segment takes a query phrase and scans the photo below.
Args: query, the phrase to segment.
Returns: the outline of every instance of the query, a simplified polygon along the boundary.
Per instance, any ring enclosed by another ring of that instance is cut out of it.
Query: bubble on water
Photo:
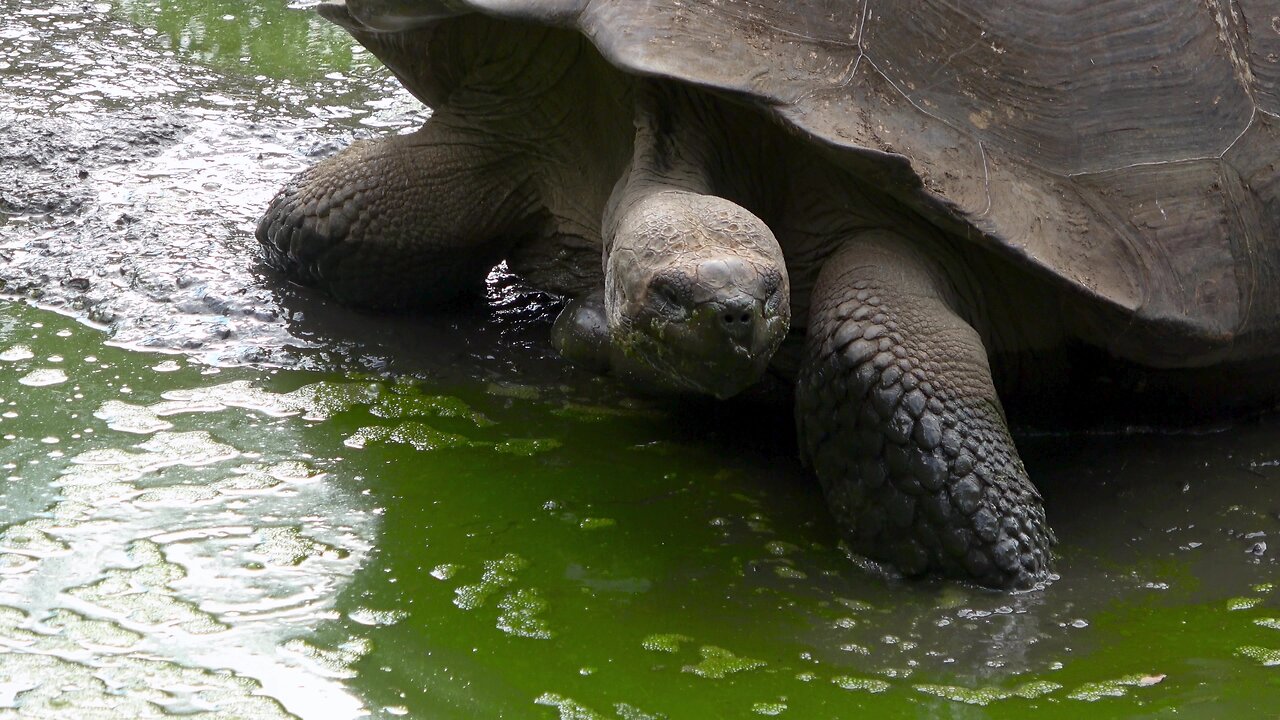
[[[881,693],[887,691],[891,686],[890,682],[876,678],[870,678],[841,675],[832,678],[832,683],[845,690],[856,691],[860,691],[872,693]]]
[[[560,448],[561,442],[555,439],[510,439],[493,444],[492,448],[495,452],[523,456],[531,456]]]
[[[534,704],[557,708],[560,720],[607,720],[605,716],[570,698],[554,693],[544,693],[534,700]]]
[[[58,630],[64,640],[84,647],[122,649],[131,648],[141,642],[144,636],[108,620],[91,619],[66,609],[57,609],[51,616],[43,621],[44,626]]]
[[[50,519],[39,518],[9,526],[0,532],[0,548],[9,553],[14,553],[36,558],[44,558],[64,554],[69,551],[69,546],[64,542],[53,537],[49,532],[54,526]]]
[[[991,687],[969,688],[950,685],[922,684],[914,686],[917,691],[956,702],[981,706],[985,706],[993,702],[1005,699],[1011,696],[1011,692],[998,688]]]
[[[1226,606],[1229,611],[1235,611],[1252,609],[1257,606],[1262,602],[1262,598],[1254,597],[1236,597],[1227,599]]]
[[[428,572],[431,576],[439,580],[447,580],[453,577],[460,568],[460,565],[446,563],[435,566]]]
[[[280,645],[282,649],[308,659],[327,676],[335,678],[345,679],[356,677],[356,673],[352,666],[371,651],[372,645],[366,638],[354,638],[332,648],[322,647],[304,638],[294,638]]]
[[[512,636],[538,639],[549,639],[555,636],[542,616],[547,607],[547,602],[535,588],[521,588],[505,596],[499,601],[497,606],[500,612],[497,619],[497,628]]]
[[[752,705],[752,712],[765,716],[775,716],[780,715],[788,709],[787,703],[780,701],[767,701],[763,702],[757,702]]]
[[[434,417],[463,419],[479,427],[493,426],[494,422],[481,413],[474,411],[468,404],[457,398],[445,396],[432,396],[417,394],[409,394],[409,390],[396,388],[395,391],[381,394],[369,408],[370,414],[389,419],[399,419],[411,417]]]
[[[204,485],[171,485],[147,490],[139,494],[136,500],[140,505],[190,506],[216,499],[220,496],[216,488]]]
[[[279,480],[295,484],[312,482],[321,478],[325,475],[317,471],[306,462],[297,460],[289,460],[275,463],[266,468],[266,473]]]
[[[529,564],[523,557],[509,553],[500,559],[484,561],[484,569],[480,581],[475,584],[461,586],[455,589],[454,605],[464,610],[473,610],[483,606],[489,596],[495,592],[510,585],[515,582],[517,573]]]
[[[729,650],[718,646],[705,645],[698,648],[703,659],[696,665],[685,666],[682,670],[709,679],[721,679],[729,675],[765,667],[768,663],[754,658],[737,656]]]
[[[578,524],[579,528],[585,530],[592,530],[616,526],[616,520],[612,518],[596,517],[588,517],[582,519]]]
[[[94,413],[94,417],[106,422],[109,428],[118,431],[139,434],[149,434],[162,430],[166,430],[173,427],[172,423],[161,419],[149,408],[131,404],[116,400],[107,400]]]
[[[164,373],[174,372],[180,370],[182,366],[174,360],[165,360],[151,367],[153,371]]]
[[[803,571],[795,568],[787,564],[778,564],[773,566],[774,573],[777,577],[788,580],[800,580],[807,579],[808,575]]]
[[[1012,690],[1012,695],[1025,699],[1033,699],[1061,689],[1062,685],[1052,681],[1042,681],[1032,681],[1019,685]]]
[[[130,544],[129,559],[139,566],[132,568],[109,568],[100,581],[69,589],[68,594],[125,617],[133,623],[150,627],[154,633],[163,627],[176,627],[193,634],[210,634],[223,631],[228,628],[211,615],[200,610],[195,603],[177,597],[169,585],[187,577],[181,566],[167,561],[157,544],[149,540],[140,540]]]
[[[241,467],[234,470],[232,475],[214,482],[211,487],[224,494],[233,494],[256,493],[279,487],[281,482],[262,470],[252,470]]]
[[[16,362],[31,359],[36,357],[28,345],[14,345],[3,351],[0,351],[0,361],[9,362]]]
[[[328,557],[341,557],[342,553],[338,548],[302,535],[301,528],[294,526],[261,528],[256,534],[260,541],[251,552],[268,564],[280,566],[296,566],[311,558]]]
[[[350,436],[344,440],[344,445],[356,449],[362,449],[372,444],[406,444],[419,451],[426,451],[467,447],[473,444],[469,439],[463,436],[438,430],[424,423],[413,421],[408,421],[391,428],[383,426],[365,426],[358,429]]]
[[[1093,702],[1108,697],[1121,697],[1127,694],[1131,687],[1141,687],[1145,685],[1144,679],[1150,676],[1141,674],[1131,674],[1112,680],[1084,683],[1066,696],[1071,699]]]
[[[20,384],[33,387],[41,387],[55,385],[67,382],[68,378],[64,371],[57,369],[42,368],[34,370],[18,380]]]
[[[783,541],[774,540],[765,543],[765,549],[770,554],[779,557],[783,557],[801,550],[797,545]]]
[[[1276,618],[1271,618],[1259,618],[1254,620],[1254,624],[1264,627],[1272,629],[1280,630],[1280,619]]]
[[[232,459],[240,455],[239,451],[232,446],[216,441],[207,431],[172,432],[160,431],[148,440],[135,446],[146,451],[149,457],[139,459],[145,460],[147,469],[152,470],[174,465],[194,467],[213,464]]]
[[[1280,666],[1280,649],[1249,645],[1240,647],[1237,651],[1238,655],[1251,659],[1265,666]]]
[[[166,391],[161,396],[172,402],[151,406],[157,414],[166,415],[187,412],[205,412],[221,410],[227,407],[239,407],[253,410],[270,416],[283,417],[297,414],[305,410],[305,402],[288,394],[280,394],[267,391],[255,386],[249,381],[239,380],[214,386]]]
[[[347,613],[347,617],[353,621],[363,625],[372,626],[388,626],[393,625],[407,618],[407,613],[401,610],[378,610],[362,607],[357,607]]]
[[[688,642],[692,642],[693,638],[686,635],[674,633],[660,633],[647,636],[642,640],[641,644],[643,648],[650,651],[672,653],[678,652],[682,643]]]

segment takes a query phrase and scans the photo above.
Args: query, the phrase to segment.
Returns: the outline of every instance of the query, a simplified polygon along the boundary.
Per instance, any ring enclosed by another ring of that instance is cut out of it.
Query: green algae
[[[688,642],[692,642],[692,638],[685,635],[674,633],[661,633],[650,635],[644,638],[641,643],[643,648],[650,651],[657,652],[673,653],[678,652],[682,644]]]
[[[463,610],[473,610],[483,606],[489,597],[497,591],[510,585],[516,581],[518,573],[529,565],[526,560],[515,554],[509,553],[501,558],[484,562],[482,575],[478,583],[461,586],[455,589],[454,605]]]
[[[765,661],[753,658],[739,656],[724,648],[710,645],[703,645],[698,649],[703,659],[695,665],[684,666],[683,671],[692,673],[700,677],[710,679],[720,679],[730,675],[757,669],[768,665]]]
[[[587,530],[593,530],[612,527],[616,525],[616,520],[611,518],[593,517],[587,517],[579,521],[578,525],[580,529]]]
[[[1258,646],[1251,645],[1242,647],[1237,650],[1237,654],[1255,661],[1265,666],[1273,666],[1280,665],[1280,648],[1269,648]]]
[[[497,627],[504,632],[514,636],[537,639],[551,639],[554,635],[543,615],[547,609],[548,603],[535,588],[521,588],[503,597],[497,605],[500,612],[497,621]]]
[[[0,653],[19,681],[35,683],[21,717],[68,706],[78,712],[110,693],[91,668],[61,658],[88,657],[124,683],[113,717],[160,717],[167,711],[146,697],[201,717],[163,692],[163,684],[188,679],[226,717],[356,717],[359,706],[375,715],[421,717],[736,717],[781,712],[782,716],[903,718],[975,711],[992,718],[1151,715],[1208,702],[1228,716],[1280,697],[1274,674],[1276,619],[1228,609],[1233,598],[1267,598],[1266,567],[1246,566],[1219,587],[1186,592],[1178,573],[1160,571],[1172,587],[1153,593],[1125,573],[1148,579],[1144,564],[1083,582],[1080,567],[1041,594],[998,596],[942,583],[896,583],[852,569],[824,515],[820,492],[766,464],[768,454],[703,447],[684,429],[642,413],[593,421],[558,413],[559,399],[491,397],[483,386],[407,387],[367,377],[227,369],[204,377],[199,366],[155,372],[156,358],[103,347],[91,334],[80,352],[111,368],[94,377],[67,362],[68,383],[43,387],[20,385],[34,359],[53,354],[44,337],[21,339],[35,352],[0,379],[0,427],[0,466],[11,493],[0,542],[10,577],[41,578],[55,590],[52,609],[0,608],[0,643],[33,643],[56,659],[19,659]],[[358,696],[358,704],[309,709],[270,675],[228,671],[196,653],[191,674],[178,674],[165,650],[178,639],[219,648],[232,637],[287,631],[258,650],[273,673]],[[456,413],[395,414],[383,398],[457,397]],[[53,572],[94,538],[118,538],[71,582]],[[390,435],[409,422],[457,439],[428,452]],[[531,434],[556,442],[555,453],[507,454],[498,447]],[[86,397],[39,407],[32,399],[73,386]],[[342,443],[367,428],[378,428],[358,452]],[[42,673],[68,679],[67,690],[41,685]],[[280,590],[292,577],[304,591],[292,599]],[[120,395],[114,375],[126,376],[135,392]],[[209,566],[225,560],[235,572],[210,573]],[[157,420],[173,426],[130,433]],[[779,577],[777,568],[790,568],[805,577]]]
[[[872,693],[881,693],[887,691],[891,687],[890,683],[884,680],[873,678],[857,677],[845,675],[839,675],[832,678],[831,682],[838,687],[844,690],[865,692]]]
[[[425,395],[416,389],[410,390],[397,387],[397,393],[381,393],[376,401],[369,406],[369,413],[381,418],[394,419],[431,417],[462,419],[475,426],[482,428],[496,424],[483,414],[476,411],[463,401],[454,397],[434,395]]]
[[[1156,676],[1151,676],[1139,674],[1131,674],[1114,679],[1085,683],[1068,694],[1069,699],[1087,701],[1091,702],[1110,697],[1121,697],[1127,694],[1132,687],[1143,687],[1157,683]]]
[[[492,445],[492,449],[497,453],[529,457],[554,450],[562,445],[555,439],[544,438],[540,439],[526,439],[522,438],[505,440]]]

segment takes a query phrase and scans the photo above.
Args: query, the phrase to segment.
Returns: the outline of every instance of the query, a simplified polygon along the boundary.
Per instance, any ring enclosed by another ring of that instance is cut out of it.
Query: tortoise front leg
[[[529,233],[538,206],[527,167],[506,144],[445,109],[437,112],[418,132],[357,143],[294,177],[271,202],[256,231],[268,263],[300,283],[322,287],[341,302],[359,306],[390,309],[435,306],[482,289],[484,278],[516,241]]]
[[[802,454],[817,473],[833,512],[860,553],[891,562],[909,576],[932,571],[967,577],[992,588],[1026,588],[1048,576],[1053,535],[1046,523],[1039,493],[1030,482],[1010,436],[979,334],[953,310],[953,293],[940,268],[898,235],[874,230],[848,241],[825,262],[813,292],[805,354],[797,385],[797,419]]]

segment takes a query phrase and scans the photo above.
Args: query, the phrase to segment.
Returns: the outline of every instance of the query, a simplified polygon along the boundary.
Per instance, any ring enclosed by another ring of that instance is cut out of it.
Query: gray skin
[[[741,17],[717,3],[685,12],[683,4],[590,5],[590,13],[569,2],[353,2],[319,8],[380,57],[435,114],[418,133],[355,145],[298,176],[272,201],[257,230],[268,263],[300,282],[319,286],[345,302],[380,309],[431,308],[479,288],[488,270],[501,260],[536,286],[574,299],[552,333],[558,349],[572,360],[617,373],[642,387],[731,396],[770,371],[794,380],[798,444],[853,547],[912,576],[937,572],[1000,588],[1028,588],[1051,577],[1052,532],[1008,431],[1001,396],[1033,404],[1063,391],[1072,346],[1087,345],[1101,355],[1177,368],[1260,358],[1274,335],[1273,293],[1254,296],[1256,310],[1236,337],[1220,329],[1235,310],[1220,303],[1192,315],[1181,284],[1133,289],[1129,264],[1149,257],[1106,234],[1121,226],[1087,221],[1100,203],[1079,206],[1067,191],[1031,174],[994,141],[972,153],[950,135],[957,126],[911,114],[939,103],[888,103],[876,115],[823,113],[857,99],[871,109],[881,96],[846,81],[838,98],[828,90],[769,95],[808,81],[804,63],[748,42],[773,26],[732,29]],[[748,76],[756,86],[739,85],[739,64],[690,64],[692,39],[704,30],[733,52],[781,64]],[[1187,377],[1218,382],[1220,373],[1153,376],[1176,404],[1188,396]],[[1242,382],[1213,394],[1225,407],[1275,396]],[[782,46],[816,39],[821,22],[777,37]],[[1011,242],[996,230],[1037,227],[1044,237]],[[1265,151],[1270,120],[1240,136]],[[1137,158],[1132,171],[1177,174],[1182,166],[1144,164]],[[1079,251],[1063,252],[1066,233],[1091,233]],[[1167,215],[1212,210],[1206,205],[1168,203]],[[1005,117],[974,115],[978,127],[1004,129]],[[1151,278],[1187,268],[1168,261],[1141,278]],[[924,186],[902,158],[933,170]],[[1234,194],[1256,211],[1263,190]],[[1205,244],[1197,258],[1218,263],[1218,246]],[[849,150],[847,138],[863,138],[880,149]],[[1252,269],[1278,267],[1273,256],[1257,254]],[[804,54],[822,64],[830,42]],[[1255,187],[1269,187],[1263,170],[1251,171]],[[873,65],[850,59],[851,77]],[[596,45],[574,30],[547,27],[577,23]],[[464,14],[468,5],[483,5],[487,16]],[[968,70],[971,58],[955,52],[956,66]],[[918,150],[935,146],[948,151],[928,158]],[[874,30],[863,12],[858,32]],[[884,138],[900,140],[902,156]]]

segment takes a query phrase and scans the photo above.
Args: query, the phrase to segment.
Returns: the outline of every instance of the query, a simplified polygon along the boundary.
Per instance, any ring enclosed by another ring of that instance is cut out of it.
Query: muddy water
[[[1280,422],[1272,419],[1201,432],[1019,438],[1061,539],[1060,580],[1043,592],[1002,596],[945,583],[903,584],[844,554],[813,486],[794,463],[786,413],[759,407],[657,406],[559,364],[544,340],[554,302],[495,274],[485,303],[431,320],[358,316],[280,283],[255,265],[251,232],[257,213],[284,177],[356,137],[413,127],[424,114],[371,60],[305,11],[265,2],[132,2],[64,6],[0,0],[0,278],[9,301],[0,305],[0,717],[147,717],[799,717],[1276,717],[1280,702]]]

